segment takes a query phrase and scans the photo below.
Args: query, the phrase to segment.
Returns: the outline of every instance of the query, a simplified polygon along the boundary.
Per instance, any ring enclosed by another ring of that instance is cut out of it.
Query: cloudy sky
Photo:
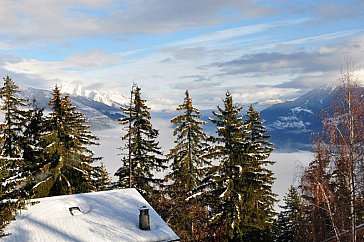
[[[245,0],[114,0],[1,0],[0,5],[0,73],[2,77],[9,75],[22,87],[51,88],[56,84],[80,85],[85,89],[121,95],[127,95],[133,81],[141,86],[144,95],[152,109],[174,109],[183,99],[184,90],[189,89],[195,104],[203,109],[219,104],[227,89],[232,92],[237,102],[244,103],[258,102],[263,106],[294,98],[310,89],[335,82],[339,78],[342,67],[348,59],[358,70],[359,78],[363,79],[364,51],[364,0],[292,1],[281,0],[271,1]]]

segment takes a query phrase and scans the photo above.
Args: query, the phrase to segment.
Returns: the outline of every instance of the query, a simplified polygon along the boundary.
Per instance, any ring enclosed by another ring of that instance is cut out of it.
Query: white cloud
[[[126,95],[133,81],[140,85],[149,105],[155,109],[164,109],[173,110],[183,98],[184,90],[189,89],[195,98],[194,103],[200,108],[204,109],[214,107],[219,103],[227,90],[231,91],[241,103],[248,103],[259,102],[261,106],[264,106],[296,97],[300,94],[299,90],[321,86],[334,81],[340,77],[340,68],[344,61],[347,53],[358,67],[362,67],[364,63],[364,36],[358,36],[350,40],[328,45],[319,45],[316,49],[304,50],[298,45],[291,49],[292,52],[261,53],[246,55],[244,59],[239,58],[243,50],[228,49],[206,50],[202,48],[175,48],[163,49],[146,56],[131,58],[124,58],[128,54],[113,54],[100,50],[72,54],[63,61],[43,61],[27,58],[8,58],[2,61],[2,68],[15,73],[23,75],[32,80],[36,79],[44,86],[53,87],[56,82],[77,83],[88,89],[93,88],[103,91],[111,91]],[[234,69],[229,70],[228,75],[224,75],[226,69],[210,64],[218,60],[237,69],[236,72],[231,73]],[[238,58],[233,62],[225,62],[232,57]],[[164,62],[167,58],[172,61]]]
[[[174,46],[198,46],[205,45],[210,42],[216,42],[225,41],[225,40],[261,32],[284,26],[292,25],[301,24],[308,21],[308,18],[299,19],[282,21],[272,22],[268,23],[256,24],[233,28],[221,30],[205,34],[195,37],[180,41],[170,43],[169,45]]]
[[[10,44],[13,49],[26,46],[39,47],[51,43],[67,41],[71,39],[96,36],[102,34],[110,34],[117,35],[122,38],[126,38],[131,35],[142,34],[170,33],[189,28],[200,28],[225,23],[233,20],[266,15],[270,14],[269,7],[260,5],[252,0],[237,1],[231,0],[222,1],[218,0],[198,0],[193,2],[176,0],[159,1],[141,0],[137,1],[131,0],[120,1],[114,0],[83,0],[65,1],[51,0],[47,1],[27,0],[20,1],[4,0],[0,2],[0,35],[8,40],[3,44]],[[221,12],[232,8],[238,9],[236,16],[232,17],[222,16]]]
[[[8,41],[12,44],[13,48],[20,45],[25,46],[40,46],[53,41],[61,41],[69,38],[73,38],[79,36],[86,36],[98,32],[102,32],[101,26],[98,22],[98,17],[86,13],[89,11],[109,6],[112,2],[107,0],[99,1],[86,1],[82,0],[68,1],[58,1],[54,0],[46,1],[27,0],[21,1],[4,0],[0,2],[0,34],[7,37]]]
[[[103,50],[93,50],[93,51],[78,53],[73,54],[65,59],[63,64],[73,68],[92,69],[105,67],[106,66],[111,65],[120,60],[120,57],[114,54],[111,54]]]
[[[249,0],[227,0],[223,1],[217,0],[197,0],[193,1],[167,0],[142,0],[138,1],[123,1],[123,9],[119,9],[111,14],[109,18],[105,18],[105,23],[112,24],[118,23],[117,29],[123,33],[165,33],[188,28],[199,28],[219,24],[236,19],[249,18],[270,15],[272,11],[271,7],[261,5],[255,1]],[[237,13],[232,17],[228,16],[224,16],[223,12],[229,9],[236,9]]]

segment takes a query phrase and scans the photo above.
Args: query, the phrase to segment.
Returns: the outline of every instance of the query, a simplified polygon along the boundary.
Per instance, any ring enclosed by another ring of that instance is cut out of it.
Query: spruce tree
[[[206,228],[206,212],[202,205],[198,200],[192,199],[188,199],[194,189],[201,184],[201,180],[203,176],[203,166],[210,162],[204,157],[208,148],[207,137],[202,128],[206,123],[200,120],[200,116],[199,112],[192,104],[192,100],[186,90],[183,104],[178,106],[176,111],[184,112],[171,119],[171,123],[176,127],[172,135],[176,136],[175,145],[170,151],[168,157],[171,162],[171,172],[166,176],[167,182],[167,193],[170,200],[168,203],[163,202],[163,206],[170,205],[169,211],[174,211],[163,218],[169,222],[174,231],[178,233],[182,240],[190,241],[194,241],[202,237]]]
[[[3,103],[0,110],[5,114],[4,122],[1,126],[1,139],[0,174],[0,216],[1,214],[0,228],[6,224],[13,216],[13,211],[18,208],[20,204],[20,199],[24,196],[22,189],[24,186],[26,178],[26,174],[25,169],[26,165],[22,157],[21,143],[23,130],[25,121],[25,111],[23,109],[26,105],[26,100],[19,97],[20,90],[16,83],[8,76],[4,80],[4,84],[0,91],[0,97]]]
[[[170,181],[170,185],[171,189],[181,192],[185,194],[193,189],[200,184],[200,180],[202,177],[203,173],[201,167],[209,162],[204,158],[208,146],[207,141],[207,136],[204,132],[202,126],[206,124],[206,122],[201,121],[199,111],[192,105],[192,101],[187,90],[185,93],[184,103],[178,106],[177,111],[181,111],[184,113],[172,118],[171,123],[175,124],[175,129],[172,135],[176,136],[175,147],[171,149],[168,157],[172,163],[171,166],[171,171],[167,177]]]
[[[272,171],[267,166],[273,163],[267,160],[273,149],[272,144],[268,141],[269,137],[266,133],[267,131],[260,118],[260,114],[251,105],[245,119],[241,114],[242,107],[234,104],[231,94],[228,91],[224,100],[224,108],[218,107],[218,112],[213,112],[215,119],[210,119],[217,127],[217,137],[212,137],[213,146],[210,152],[210,158],[220,163],[210,167],[201,187],[203,191],[202,196],[209,209],[211,216],[211,226],[215,226],[224,232],[228,241],[267,241],[272,240],[271,234],[273,219],[275,213],[273,207],[276,195],[272,191],[272,185],[274,180]]]
[[[127,117],[120,119],[120,123],[127,126],[127,132],[121,139],[126,142],[125,148],[123,150],[128,152],[122,158],[123,165],[114,175],[119,177],[117,184],[118,187],[126,188],[127,187],[134,187],[143,195],[149,195],[153,190],[153,185],[161,185],[161,179],[155,178],[154,171],[160,171],[166,168],[162,152],[158,142],[156,140],[159,134],[158,130],[154,129],[151,122],[151,118],[149,110],[145,103],[146,102],[141,96],[141,91],[140,87],[136,86],[134,91],[134,85],[132,91],[132,96],[134,99],[129,107],[122,107],[123,112]]]
[[[46,129],[44,133],[43,141],[46,148],[44,149],[46,162],[42,169],[45,179],[35,185],[34,189],[35,197],[41,197],[65,194],[73,194],[70,180],[65,169],[71,168],[65,165],[66,158],[66,154],[69,150],[69,145],[67,137],[69,133],[69,123],[66,122],[66,115],[71,115],[67,112],[69,107],[66,107],[61,94],[60,90],[57,85],[52,93],[52,97],[50,100],[49,105],[53,110],[47,118],[46,123]]]
[[[217,137],[210,138],[214,144],[210,152],[210,158],[219,161],[219,165],[211,166],[200,188],[203,189],[202,196],[209,209],[211,225],[223,230],[228,241],[241,241],[244,235],[243,226],[246,221],[246,215],[242,213],[246,200],[249,195],[246,190],[246,186],[243,183],[244,174],[248,169],[244,152],[246,144],[247,135],[246,126],[240,114],[242,108],[234,103],[231,95],[228,91],[223,102],[223,107],[218,106],[218,112],[212,112],[216,119],[209,119],[217,126]]]
[[[97,138],[91,133],[89,124],[87,126],[87,120],[82,113],[78,112],[71,102],[68,95],[62,96],[58,87],[56,86],[49,104],[53,110],[47,120],[47,128],[43,135],[45,160],[45,164],[41,169],[45,178],[33,188],[36,197],[51,196],[56,195],[78,193],[96,190],[92,176],[92,172],[95,168],[90,164],[99,158],[94,157],[93,152],[87,147],[91,145],[97,145]]]
[[[95,157],[93,151],[89,147],[93,145],[98,145],[98,138],[90,132],[91,127],[88,123],[87,119],[82,113],[77,111],[76,107],[72,105],[71,101],[68,95],[63,97],[63,101],[68,109],[68,113],[72,114],[66,117],[66,121],[70,127],[70,131],[68,137],[70,143],[66,145],[70,148],[68,155],[70,162],[76,164],[73,170],[74,178],[72,179],[75,193],[79,193],[98,190],[94,183],[95,179],[99,179],[94,175],[98,175],[93,171],[97,168],[92,164],[102,158],[98,157]]]
[[[18,95],[20,92],[19,88],[15,82],[14,83],[8,75],[4,80],[4,84],[0,91],[0,96],[4,103],[1,109],[5,115],[4,123],[5,125],[5,129],[2,133],[3,138],[3,142],[1,152],[2,156],[14,158],[20,158],[22,153],[20,144],[22,137],[22,133],[25,122],[26,111],[22,110],[27,106],[26,99],[20,98]]]
[[[98,191],[103,191],[111,189],[111,179],[109,174],[107,171],[105,166],[103,162],[102,161],[100,165],[95,167],[92,173],[92,175],[94,182],[94,186],[97,190]]]
[[[35,99],[34,99],[30,108],[27,113],[23,136],[21,143],[21,147],[23,151],[23,155],[22,156],[26,164],[25,170],[27,174],[27,181],[25,189],[27,196],[32,196],[32,189],[35,184],[42,180],[41,169],[44,165],[45,161],[44,152],[44,144],[42,141],[44,132],[46,127],[45,122],[45,118],[43,114],[44,108],[40,108],[38,107]]]
[[[302,224],[304,219],[303,216],[302,205],[300,196],[297,191],[295,187],[291,186],[287,194],[283,199],[285,204],[279,207],[283,210],[278,214],[278,224],[279,228],[278,241],[283,242],[302,242],[306,239],[302,233]]]
[[[249,168],[242,178],[247,187],[249,200],[245,201],[245,204],[243,214],[249,214],[250,223],[245,223],[246,231],[245,239],[251,241],[265,241],[270,239],[271,227],[275,214],[273,206],[276,201],[275,196],[276,196],[272,191],[272,187],[274,180],[273,173],[268,166],[274,164],[274,162],[268,160],[270,154],[273,150],[273,144],[267,140],[271,137],[266,134],[267,130],[264,125],[260,117],[260,113],[254,109],[254,108],[251,104],[246,116],[245,124],[249,133],[246,139],[245,158]]]

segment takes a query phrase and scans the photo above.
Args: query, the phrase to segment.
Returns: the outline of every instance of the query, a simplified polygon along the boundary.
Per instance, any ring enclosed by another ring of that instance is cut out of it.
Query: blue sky
[[[93,90],[115,96],[127,95],[133,81],[140,85],[144,96],[153,109],[173,109],[183,100],[184,90],[188,89],[197,107],[202,109],[211,108],[220,103],[226,91],[232,92],[237,102],[244,104],[258,102],[261,108],[279,102],[292,99],[312,88],[337,83],[343,65],[348,59],[357,69],[358,78],[363,80],[364,48],[364,0],[332,1],[315,1],[197,0],[191,1],[169,0],[77,0],[70,1],[52,0],[47,1],[31,0],[24,1],[2,0],[0,4],[0,72],[2,76],[10,75],[21,87],[52,88],[55,84],[81,87],[86,91]]]

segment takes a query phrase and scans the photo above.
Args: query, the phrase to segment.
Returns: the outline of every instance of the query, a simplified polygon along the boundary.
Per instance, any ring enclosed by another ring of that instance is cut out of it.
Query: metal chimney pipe
[[[140,211],[139,218],[139,228],[142,230],[150,230],[150,221],[149,210],[146,206],[142,206],[139,210]]]

